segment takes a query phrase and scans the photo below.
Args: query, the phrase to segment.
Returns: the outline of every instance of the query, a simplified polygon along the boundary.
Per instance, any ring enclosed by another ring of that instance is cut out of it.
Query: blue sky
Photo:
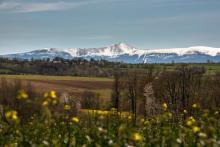
[[[220,0],[0,0],[0,54],[5,54],[19,52],[24,52],[37,49],[54,47],[59,48],[88,47],[100,47],[120,42],[125,42],[139,48],[166,48],[177,47],[202,46],[220,47]]]

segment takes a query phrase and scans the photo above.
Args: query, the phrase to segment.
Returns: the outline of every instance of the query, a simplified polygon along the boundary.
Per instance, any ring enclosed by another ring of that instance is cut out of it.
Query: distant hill
[[[110,61],[119,61],[127,63],[169,63],[173,62],[178,63],[204,63],[209,60],[215,62],[220,62],[220,48],[216,48],[201,46],[195,46],[187,48],[181,48],[159,49],[139,49],[125,43],[120,43],[116,44],[105,47],[97,48],[82,48],[60,49],[54,48],[46,49],[42,49],[29,52],[16,54],[2,55],[4,57],[12,59],[12,58],[23,59],[29,59],[27,60],[36,59],[46,59],[48,58],[53,59],[56,57],[67,59],[79,58],[90,59],[92,58],[97,60],[104,59]]]

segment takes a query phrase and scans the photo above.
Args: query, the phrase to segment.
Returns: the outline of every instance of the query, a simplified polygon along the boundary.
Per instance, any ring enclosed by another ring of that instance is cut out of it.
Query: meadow
[[[77,110],[73,104],[69,103],[61,104],[55,91],[52,91],[45,93],[42,100],[35,101],[24,91],[19,91],[15,101],[23,107],[18,107],[14,110],[1,104],[0,136],[0,145],[12,147],[21,146],[86,146],[95,146],[99,147],[106,146],[123,146],[127,147],[136,146],[220,146],[220,138],[220,109],[213,111],[202,109],[198,103],[193,104],[191,107],[191,111],[183,110],[177,118],[170,109],[170,105],[166,103],[162,103],[159,109],[161,109],[161,114],[146,118],[139,115],[135,121],[133,114],[126,112],[119,112],[113,108],[107,111],[101,110],[93,110],[83,109]],[[31,107],[32,107],[33,111],[24,111]]]
[[[178,65],[157,65],[153,68],[141,68],[138,70],[129,67],[130,70],[125,72],[118,71],[111,77],[90,77],[68,76],[34,75],[29,74],[11,75],[0,75],[0,146],[12,147],[21,146],[55,146],[100,147],[104,146],[108,147],[118,147],[167,146],[193,146],[220,146],[220,103],[219,99],[220,95],[220,76],[218,73],[219,67],[214,65],[204,65],[200,66],[192,65]]]

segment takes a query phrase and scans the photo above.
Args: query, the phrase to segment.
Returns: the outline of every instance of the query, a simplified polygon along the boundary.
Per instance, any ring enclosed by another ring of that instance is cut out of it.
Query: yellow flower
[[[44,93],[44,98],[49,98],[56,99],[57,97],[57,96],[55,91],[52,91]]]
[[[73,122],[78,123],[79,123],[79,118],[75,117],[73,117],[72,120]]]
[[[47,107],[49,105],[48,101],[43,101],[42,105],[45,107]]]
[[[132,116],[130,114],[128,117],[128,120],[132,120]]]
[[[192,116],[190,117],[186,120],[186,125],[189,126],[193,126],[191,125],[195,124],[196,121]]]
[[[47,98],[49,95],[49,93],[47,92],[45,93],[44,94],[44,98]]]
[[[199,108],[199,104],[194,103],[192,106],[192,108],[196,109]]]
[[[145,121],[144,117],[143,119],[142,117],[140,121],[142,122],[140,123],[142,123],[146,122]]]
[[[18,120],[17,111],[9,111],[5,113],[5,118],[6,116],[7,121],[12,122],[17,122]]]
[[[189,120],[186,122],[187,126],[191,126],[193,124],[192,121]]]
[[[142,136],[138,133],[133,133],[131,137],[131,141],[132,140],[137,142],[142,140]]]
[[[169,118],[172,118],[172,113],[169,112],[168,115]]]
[[[70,110],[71,108],[71,106],[66,104],[64,107],[64,110]]]
[[[50,94],[51,98],[55,98],[53,99],[57,98],[56,92],[54,91],[50,91]]]
[[[21,100],[25,100],[28,99],[28,94],[23,90],[21,90],[18,92],[17,99]]]
[[[52,103],[54,105],[55,105],[59,102],[57,100],[53,100]]]
[[[192,129],[193,133],[197,133],[200,132],[200,128],[198,126],[194,126]]]
[[[162,106],[164,111],[165,110],[166,111],[168,107],[167,103],[163,103]]]
[[[187,110],[184,109],[183,112],[185,114],[189,113],[187,111]]]

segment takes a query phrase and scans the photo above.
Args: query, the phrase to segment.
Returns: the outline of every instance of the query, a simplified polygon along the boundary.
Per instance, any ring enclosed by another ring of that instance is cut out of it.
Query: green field
[[[191,67],[204,67],[206,69],[206,73],[204,74],[208,75],[212,75],[216,73],[220,72],[220,64],[209,64],[203,63],[200,63],[196,64],[187,64]],[[172,71],[179,67],[180,66],[182,65],[180,64],[154,64],[155,69],[159,71],[162,71],[164,69],[168,71]]]
[[[11,70],[7,69],[0,69],[0,73],[8,74],[12,72]]]

